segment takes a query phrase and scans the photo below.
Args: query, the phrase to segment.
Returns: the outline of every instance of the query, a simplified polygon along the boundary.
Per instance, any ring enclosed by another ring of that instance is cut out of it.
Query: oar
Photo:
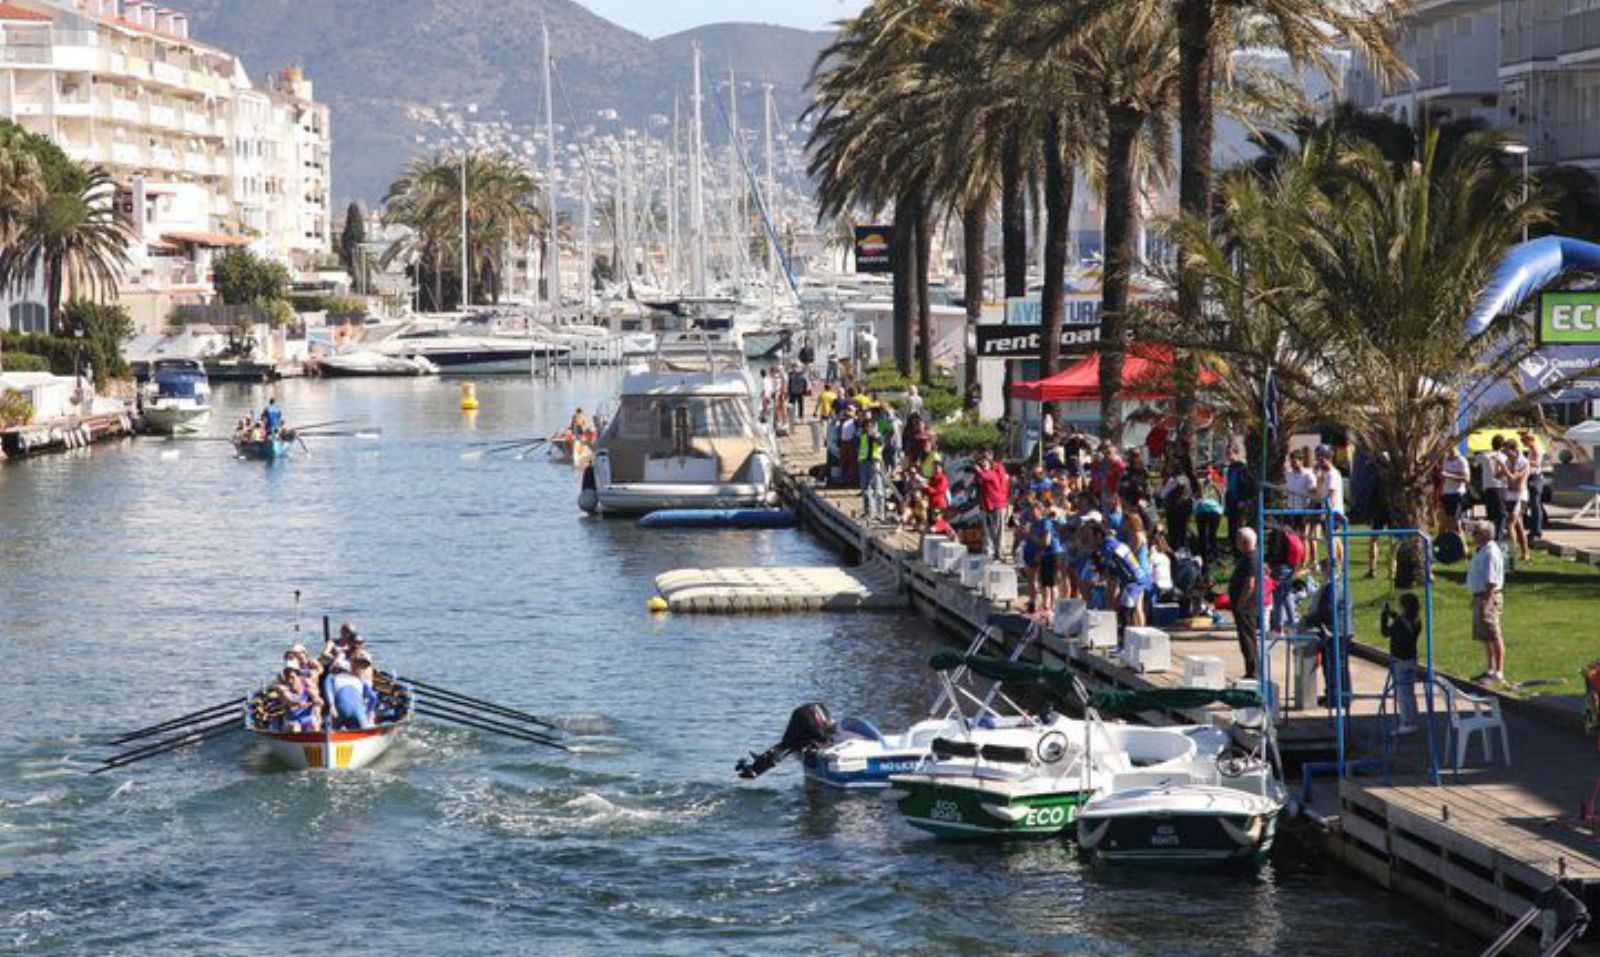
[[[540,717],[456,692],[417,679],[400,676],[393,676],[393,680],[411,684],[415,688],[430,692],[439,697],[456,699],[459,703],[473,705],[495,713],[545,727],[554,730],[561,730],[560,726]]]
[[[436,700],[425,699],[416,703],[435,711],[469,720],[478,721],[491,726],[519,734],[528,735],[553,744],[557,739],[540,732],[529,730],[526,726],[511,724],[501,720]]]
[[[332,437],[377,438],[383,434],[383,430],[379,428],[369,428],[371,429],[322,431],[308,432],[302,430],[296,433],[297,437],[311,437],[315,438]]]
[[[112,756],[104,760],[101,767],[89,772],[96,774],[175,750],[188,744],[200,742],[243,727],[241,719],[231,718],[225,721],[189,730],[177,736]]]
[[[536,451],[549,441],[542,439],[532,443],[530,443],[515,454],[514,458],[519,461],[527,459],[526,457]]]
[[[479,460],[490,454],[507,451],[546,441],[543,437],[539,438],[520,440],[495,444],[488,447],[470,450],[461,454],[461,460]]]
[[[505,730],[504,726],[498,727],[477,721],[460,718],[418,705],[415,710],[417,714],[443,721],[510,738],[534,743],[564,751],[571,751],[567,747],[557,742],[534,734]]]
[[[187,725],[200,723],[214,718],[228,711],[241,708],[244,699],[238,699],[197,711],[128,733],[116,739],[105,742],[108,746],[118,746],[131,741],[178,729]]]
[[[347,420],[330,420],[322,422],[305,425],[296,426],[295,431],[299,432],[301,431],[312,430],[329,426],[348,424],[357,420]]]

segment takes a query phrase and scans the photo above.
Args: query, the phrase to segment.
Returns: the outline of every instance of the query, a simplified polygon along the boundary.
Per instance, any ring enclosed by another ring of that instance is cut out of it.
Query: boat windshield
[[[191,373],[167,373],[159,376],[156,381],[158,397],[167,398],[195,398],[201,396],[200,386],[204,380],[202,376]]]
[[[744,438],[754,434],[755,429],[748,401],[737,396],[624,396],[621,401],[612,432],[617,438],[641,441],[675,440],[685,428],[691,438]]]

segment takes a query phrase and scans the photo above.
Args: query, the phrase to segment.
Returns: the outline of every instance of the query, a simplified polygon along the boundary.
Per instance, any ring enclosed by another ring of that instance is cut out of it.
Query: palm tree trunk
[[[975,330],[981,317],[984,295],[986,265],[985,258],[986,235],[989,207],[989,193],[986,189],[965,207],[962,214],[964,293],[966,321],[969,332]],[[977,359],[975,351],[966,351],[963,381],[970,390],[977,377]]]
[[[1065,276],[1070,235],[1070,218],[1075,182],[1075,169],[1065,160],[1062,119],[1058,111],[1049,117],[1046,141],[1043,145],[1045,201],[1045,236],[1043,262],[1043,288],[1041,305],[1040,376],[1044,379],[1059,371],[1061,362],[1060,342],[1065,319]],[[1060,419],[1053,402],[1045,407],[1055,418]]]
[[[60,324],[61,320],[63,284],[62,270],[60,263],[51,258],[45,261],[45,275],[48,316],[48,326],[54,335],[61,336],[66,335],[70,332],[62,328]]]
[[[928,288],[931,254],[931,234],[930,211],[926,200],[919,197],[916,221],[917,267],[914,277],[916,302],[918,369],[919,382],[925,387],[931,384],[933,377],[933,340],[931,306]]]
[[[909,194],[902,197],[896,204],[891,230],[891,257],[893,288],[893,313],[892,320],[896,370],[903,376],[910,376],[913,344],[912,327],[916,311],[915,284],[912,278],[917,270],[917,254],[915,201]]]
[[[1102,280],[1100,384],[1100,423],[1101,437],[1120,444],[1122,418],[1119,411],[1126,339],[1126,317],[1138,222],[1136,175],[1138,137],[1143,124],[1143,114],[1125,107],[1108,106],[1107,113],[1106,203],[1104,225],[1104,262]]]
[[[1178,0],[1176,14],[1179,47],[1180,211],[1185,215],[1208,223],[1211,216],[1212,188],[1211,155],[1214,131],[1213,75],[1215,35],[1214,0]],[[1193,414],[1199,375],[1196,360],[1189,352],[1175,356],[1176,455],[1191,463],[1194,459],[1194,435]],[[1198,329],[1203,317],[1203,282],[1199,271],[1180,254],[1177,297],[1179,316],[1184,329]]]
[[[1026,188],[1022,137],[1014,134],[1008,137],[1004,145],[1001,160],[1001,231],[1004,285],[1004,295],[1008,298],[1026,296],[1027,250],[1025,214],[1026,204]]]

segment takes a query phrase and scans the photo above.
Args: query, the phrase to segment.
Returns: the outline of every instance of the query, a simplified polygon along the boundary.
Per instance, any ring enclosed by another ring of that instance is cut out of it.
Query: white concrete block
[[[965,545],[958,541],[945,540],[940,546],[935,555],[933,565],[939,572],[960,574],[962,563],[969,553]]]
[[[1092,610],[1086,612],[1085,626],[1082,633],[1085,646],[1095,649],[1114,648],[1118,645],[1117,618],[1115,611]]]
[[[1186,657],[1183,672],[1185,686],[1215,690],[1220,690],[1225,687],[1226,681],[1223,660],[1214,656],[1197,656]]]
[[[1074,638],[1082,633],[1086,624],[1087,605],[1085,601],[1076,598],[1059,600],[1053,613],[1051,630],[1067,638]]]
[[[923,537],[921,543],[921,559],[923,563],[931,566],[935,564],[937,553],[942,544],[950,541],[946,536],[929,534]]]
[[[1004,601],[1015,600],[1018,596],[1018,585],[1016,569],[1008,564],[992,563],[986,567],[983,589],[985,595],[992,601]]]
[[[1150,673],[1167,672],[1172,668],[1169,636],[1164,632],[1156,628],[1134,626],[1126,629],[1123,638],[1123,660],[1130,666],[1141,672]]]
[[[990,563],[988,556],[968,554],[964,559],[961,568],[961,583],[968,588],[982,589],[987,569]]]

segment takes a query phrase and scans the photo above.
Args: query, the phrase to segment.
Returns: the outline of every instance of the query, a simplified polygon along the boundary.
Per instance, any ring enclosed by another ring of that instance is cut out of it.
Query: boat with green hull
[[[909,824],[941,837],[956,839],[996,839],[1050,837],[1067,832],[1075,825],[1078,810],[1094,793],[1077,789],[1039,791],[1020,781],[993,780],[956,773],[907,775],[896,778],[893,784],[903,792],[897,806]]]

